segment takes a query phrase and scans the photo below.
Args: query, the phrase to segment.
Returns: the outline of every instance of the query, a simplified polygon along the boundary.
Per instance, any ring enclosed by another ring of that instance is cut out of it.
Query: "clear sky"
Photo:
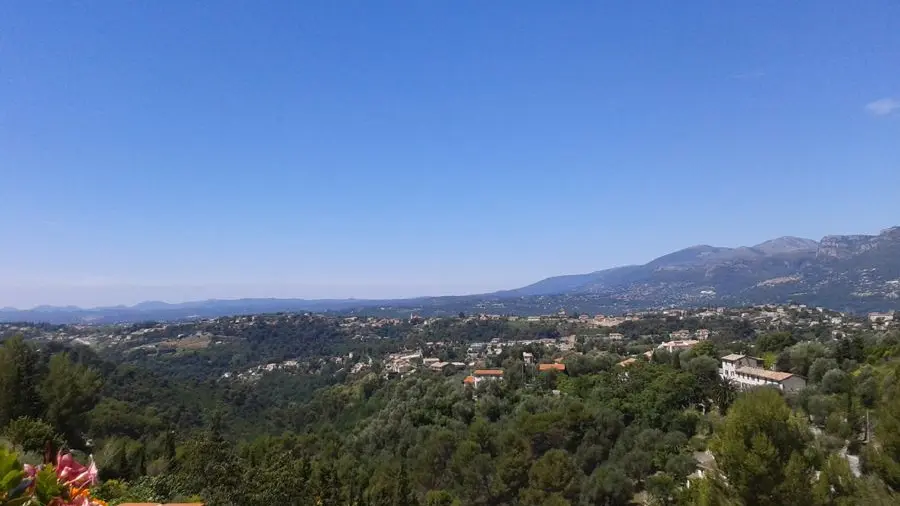
[[[476,292],[521,286],[545,277],[641,262],[693,244],[748,245],[785,234],[815,238],[834,233],[875,233],[900,221],[900,4],[892,0],[626,2],[498,0],[357,1],[7,0],[0,7],[0,306],[129,304],[146,299],[177,301],[211,296],[384,297]]]

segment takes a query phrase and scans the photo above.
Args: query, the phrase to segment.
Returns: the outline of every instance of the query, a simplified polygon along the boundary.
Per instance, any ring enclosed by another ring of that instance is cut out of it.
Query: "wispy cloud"
[[[893,114],[896,111],[900,110],[900,100],[892,98],[884,98],[868,103],[864,107],[867,112],[875,116],[885,116]]]
[[[755,71],[751,71],[741,72],[735,73],[730,76],[732,79],[741,80],[759,79],[766,76],[766,72],[759,70]]]

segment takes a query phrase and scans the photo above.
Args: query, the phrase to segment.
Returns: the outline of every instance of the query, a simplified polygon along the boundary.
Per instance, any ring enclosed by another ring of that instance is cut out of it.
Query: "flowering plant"
[[[106,502],[91,497],[90,487],[97,483],[98,471],[92,458],[87,466],[77,462],[71,453],[58,452],[55,464],[46,464],[41,466],[21,465],[15,455],[0,447],[0,506],[106,506]]]

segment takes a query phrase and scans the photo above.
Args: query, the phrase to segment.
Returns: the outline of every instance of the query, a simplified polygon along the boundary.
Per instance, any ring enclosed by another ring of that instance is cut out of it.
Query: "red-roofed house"
[[[554,363],[550,364],[539,364],[537,369],[541,372],[547,372],[551,371],[564,372],[566,369],[565,365],[560,363]]]

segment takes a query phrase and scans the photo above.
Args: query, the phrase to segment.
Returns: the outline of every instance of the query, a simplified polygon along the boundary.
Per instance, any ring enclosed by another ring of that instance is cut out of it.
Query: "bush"
[[[15,446],[21,449],[25,452],[43,452],[48,441],[57,449],[62,448],[65,443],[64,438],[53,430],[52,426],[42,420],[28,417],[21,417],[10,422],[4,432],[5,437]]]

